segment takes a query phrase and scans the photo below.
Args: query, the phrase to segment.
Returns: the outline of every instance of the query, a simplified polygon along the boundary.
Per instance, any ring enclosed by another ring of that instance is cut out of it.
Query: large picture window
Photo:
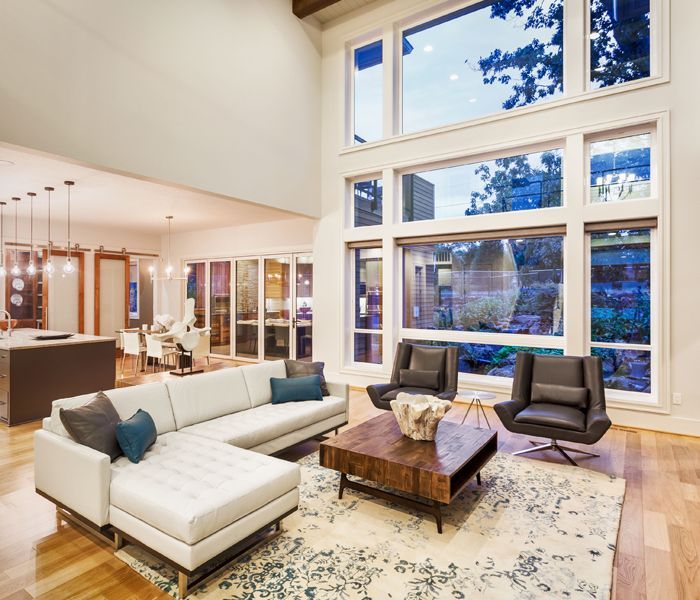
[[[403,175],[402,180],[403,206],[403,221],[408,222],[493,213],[499,213],[562,206],[562,171],[563,153],[561,149],[553,149],[548,151],[517,155]]]
[[[635,392],[647,393],[651,392],[652,354],[652,229],[614,229],[609,231],[594,232],[590,234],[590,306],[591,354],[602,357],[605,383],[607,388]]]
[[[563,336],[563,236],[472,241],[406,246],[403,250],[404,327],[410,329],[442,330],[559,336]]]
[[[645,78],[651,75],[650,61],[651,57],[650,38],[650,0],[590,0],[590,83],[592,88],[600,88]]]
[[[382,249],[378,248],[354,248],[354,319],[353,342],[353,362],[381,364],[382,360],[383,297],[382,266]]]
[[[412,132],[470,119],[555,98],[563,93],[563,0],[499,0],[488,2],[476,2],[460,10],[407,29],[403,33],[403,132]]]

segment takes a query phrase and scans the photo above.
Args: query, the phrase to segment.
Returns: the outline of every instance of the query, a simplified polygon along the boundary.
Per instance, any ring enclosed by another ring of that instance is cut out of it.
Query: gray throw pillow
[[[412,387],[425,388],[433,390],[437,390],[439,387],[439,371],[420,370],[408,369],[401,369],[400,372],[399,383],[401,387]]]
[[[321,392],[323,396],[331,396],[327,386],[323,371],[325,364],[324,362],[308,362],[286,359],[285,362],[287,377],[290,378],[304,377],[312,375],[319,375]]]
[[[547,403],[568,406],[583,409],[587,408],[589,392],[587,388],[579,387],[572,387],[560,385],[539,383],[533,382],[531,390],[531,403]]]
[[[110,399],[102,392],[98,392],[92,400],[83,406],[70,409],[61,408],[58,413],[63,425],[73,439],[77,443],[87,446],[110,456],[112,461],[121,456],[122,452],[116,437],[116,425],[120,422],[120,418]]]

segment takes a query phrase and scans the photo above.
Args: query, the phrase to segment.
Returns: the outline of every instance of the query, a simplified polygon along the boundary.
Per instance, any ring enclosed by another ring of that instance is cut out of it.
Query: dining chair
[[[153,371],[155,374],[156,367],[168,362],[169,357],[174,356],[178,353],[177,349],[169,346],[165,346],[161,340],[157,339],[152,335],[146,334],[144,335],[146,342],[146,357],[153,360]]]
[[[122,346],[122,357],[121,372],[124,372],[124,365],[126,356],[129,355],[137,358],[131,360],[134,364],[134,375],[137,374],[139,364],[142,354],[147,350],[140,340],[140,334],[137,332],[123,331],[121,332]]]

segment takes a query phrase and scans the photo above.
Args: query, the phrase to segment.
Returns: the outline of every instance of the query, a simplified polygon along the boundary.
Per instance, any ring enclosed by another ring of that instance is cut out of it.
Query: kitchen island
[[[0,421],[12,425],[37,420],[50,415],[52,400],[114,388],[116,369],[116,342],[114,338],[81,334],[76,334],[64,339],[39,340],[35,337],[60,333],[34,329],[15,329],[8,338],[7,332],[3,332],[0,341]]]

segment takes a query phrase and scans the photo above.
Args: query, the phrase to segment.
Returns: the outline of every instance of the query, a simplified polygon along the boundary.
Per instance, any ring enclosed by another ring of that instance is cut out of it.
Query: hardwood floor
[[[582,467],[627,478],[627,484],[615,571],[614,594],[617,599],[631,599],[698,600],[700,594],[700,439],[645,431],[613,428],[595,447],[601,458],[580,460]],[[53,505],[35,494],[33,483],[33,433],[41,424],[34,423],[11,428],[0,426],[0,599],[48,598],[53,600],[98,598],[144,600],[170,597],[155,588],[113,556],[111,547],[72,525],[57,522]],[[352,391],[351,396],[351,427],[381,412],[374,408],[363,391]],[[526,447],[529,439],[505,431],[499,426],[499,450],[507,453]],[[317,449],[318,442],[306,442],[286,451],[284,457],[292,460]],[[553,453],[529,456],[528,460],[564,461]],[[460,421],[466,407],[456,404],[447,418]],[[492,409],[486,408],[491,425],[500,424]]]

